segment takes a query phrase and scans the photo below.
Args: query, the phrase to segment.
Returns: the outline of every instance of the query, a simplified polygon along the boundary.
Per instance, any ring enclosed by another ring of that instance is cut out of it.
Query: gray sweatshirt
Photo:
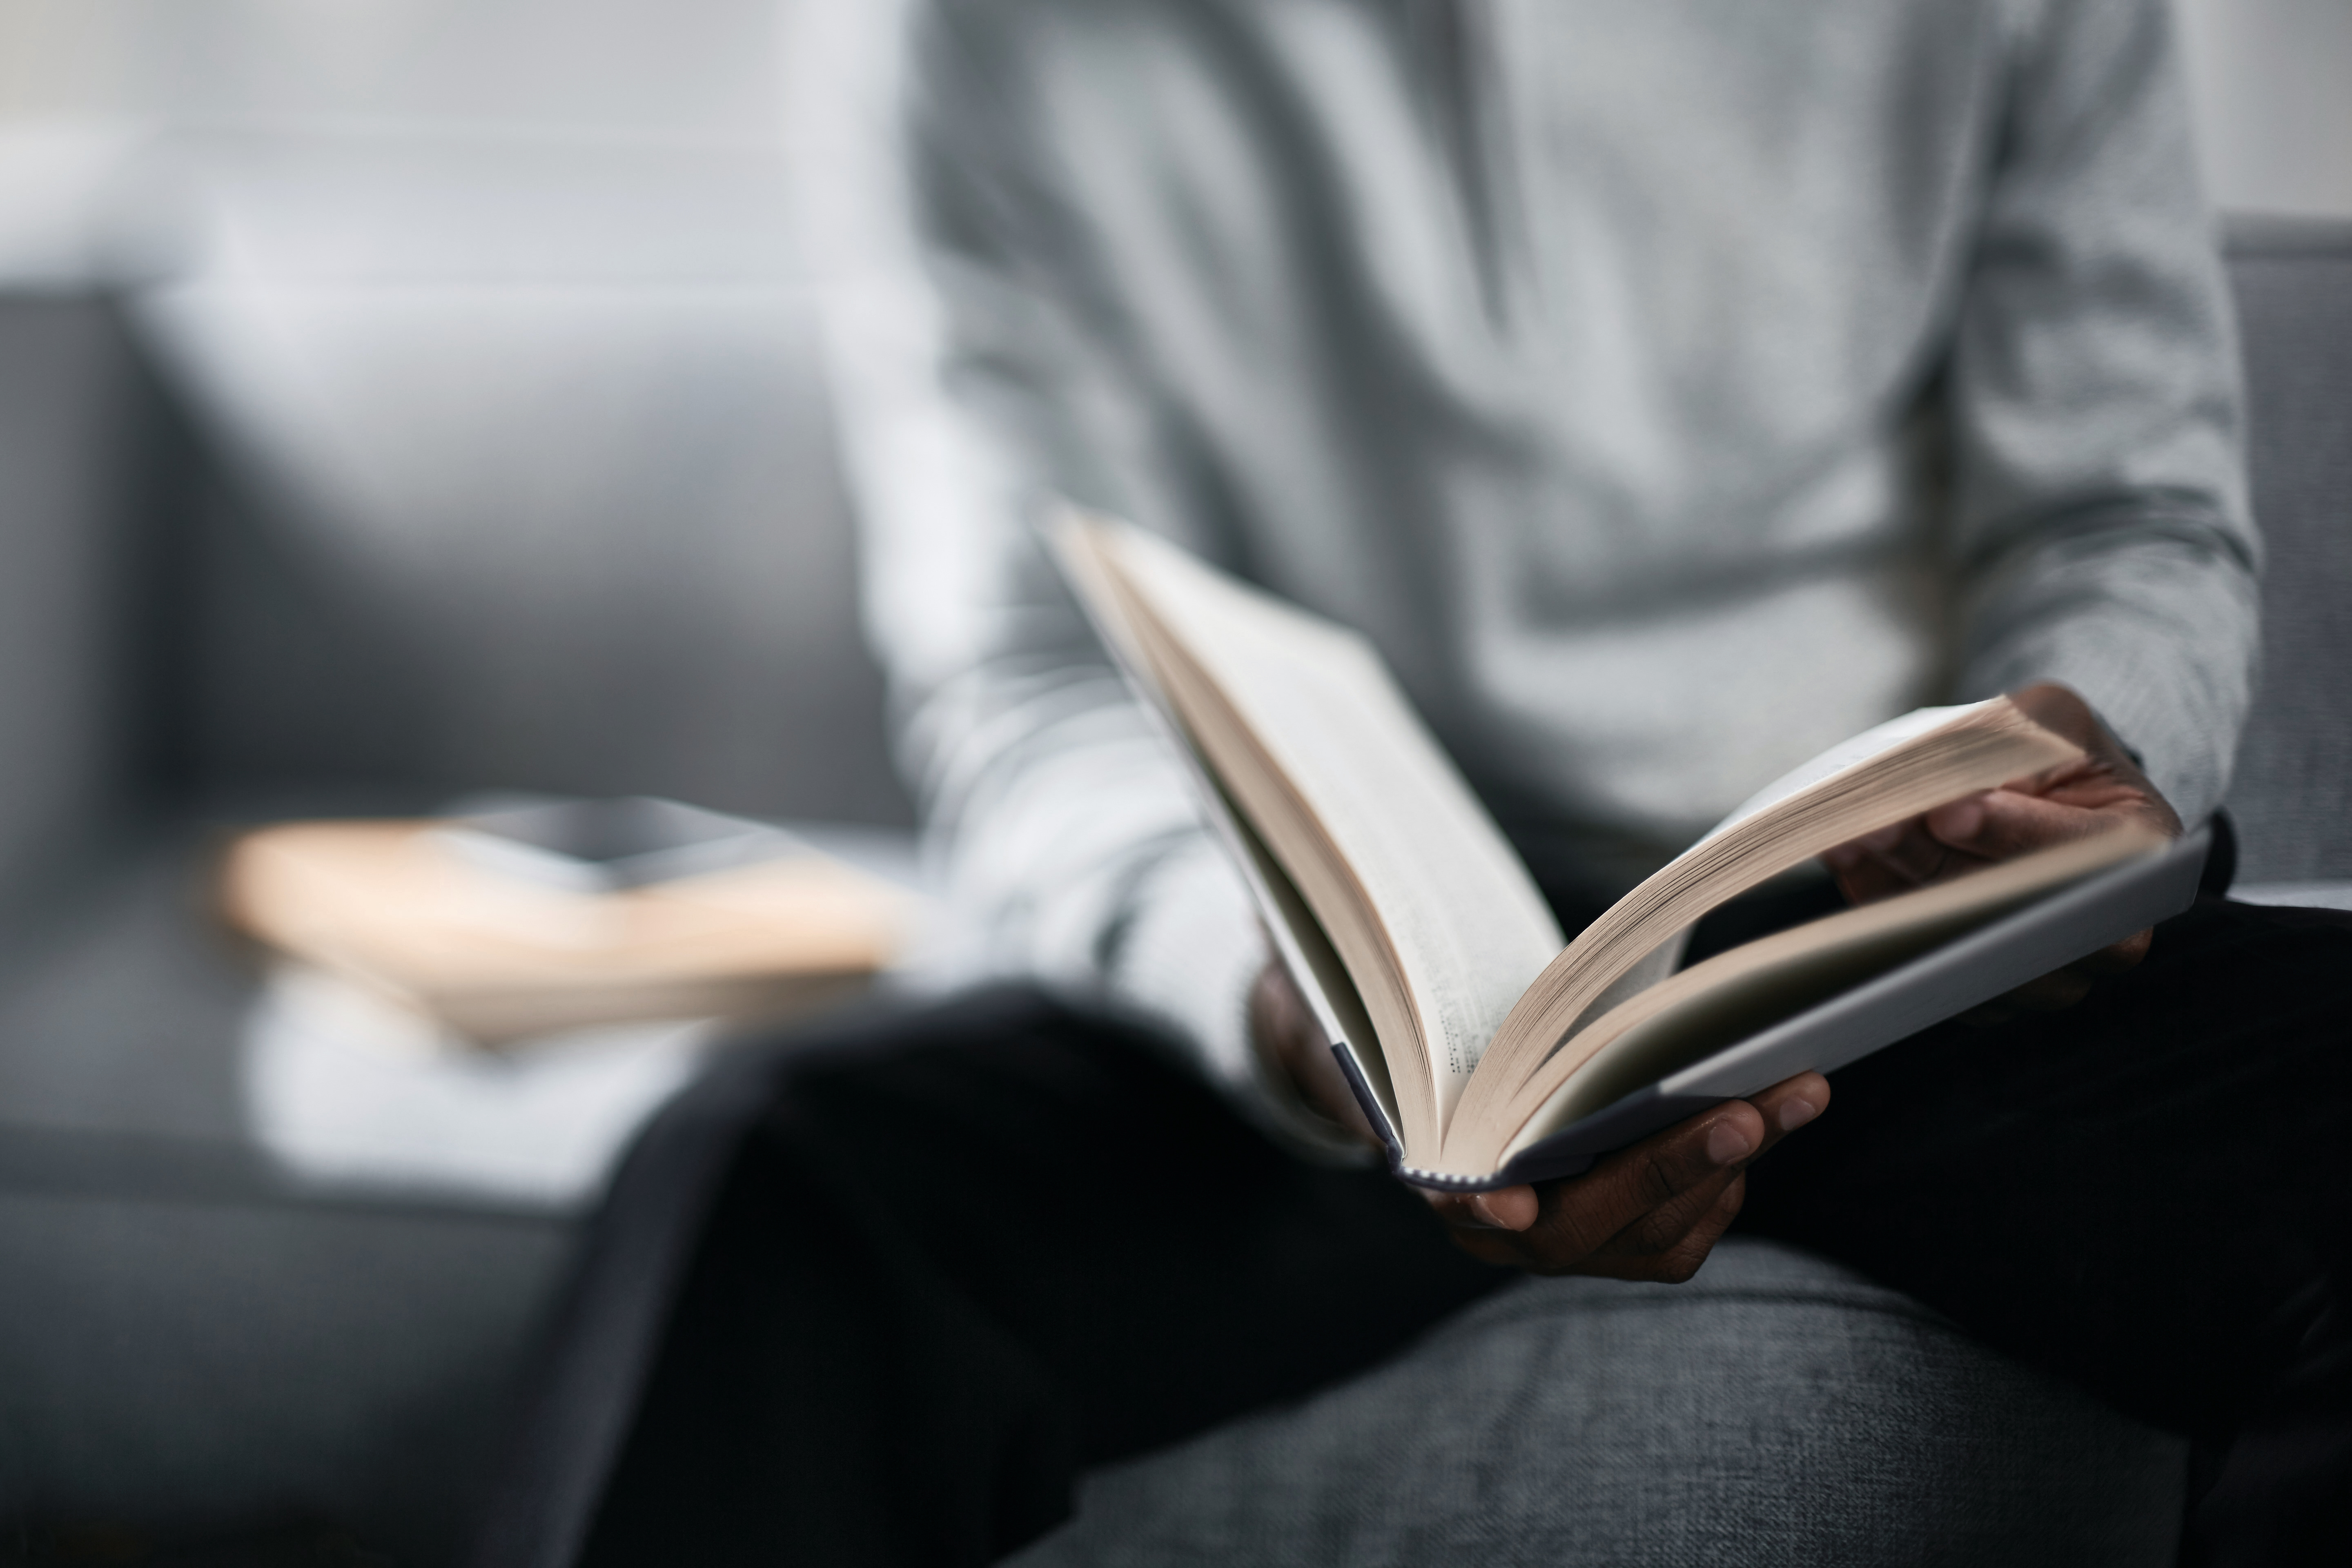
[[[1034,540],[1039,509],[1056,492],[1125,514],[1371,637],[1476,790],[1530,855],[1613,893],[1673,855],[1761,782],[1841,738],[1909,708],[2058,679],[2087,696],[2189,820],[2221,799],[2253,673],[2258,549],[2242,484],[2232,331],[2192,159],[2166,0],[910,0],[908,5],[814,6],[796,45],[812,245],[866,532],[868,626],[893,678],[904,752],[964,940],[940,961],[957,977],[1014,973],[1103,995],[1159,1020],[1244,1100],[1280,1119],[1280,1090],[1247,1047],[1244,996],[1266,948],[1172,761],[1123,693]]]

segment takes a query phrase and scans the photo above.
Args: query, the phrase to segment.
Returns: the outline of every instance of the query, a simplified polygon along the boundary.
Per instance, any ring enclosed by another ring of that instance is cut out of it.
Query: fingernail
[[[1729,1165],[1754,1152],[1756,1144],[1741,1123],[1728,1118],[1715,1123],[1707,1134],[1706,1152],[1710,1162],[1718,1165]]]
[[[1804,1125],[1818,1116],[1820,1108],[1809,1100],[1801,1098],[1793,1098],[1783,1102],[1777,1110],[1775,1118],[1780,1131],[1786,1133]]]
[[[1501,1230],[1508,1228],[1492,1207],[1486,1193],[1471,1194],[1467,1206],[1476,1222],[1486,1228]]]

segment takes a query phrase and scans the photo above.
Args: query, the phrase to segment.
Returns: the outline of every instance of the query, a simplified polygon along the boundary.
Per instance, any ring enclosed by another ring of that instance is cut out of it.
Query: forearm
[[[2201,817],[2220,803],[2250,695],[2257,647],[2259,542],[2244,494],[2236,342],[2210,224],[2199,194],[2169,12],[2158,0],[2052,0],[2019,47],[2015,90],[1944,385],[1951,436],[1951,564],[1962,585],[1956,651],[1961,695],[1982,696],[2045,679],[2074,687],[2130,748],[2185,818]]]
[[[1967,616],[1959,696],[1978,699],[2043,680],[2057,680],[2079,692],[2140,761],[2149,777],[2186,821],[2196,822],[2219,805],[2251,696],[2257,654],[2258,584],[2242,541],[2225,528],[2160,517],[2110,520],[2107,526],[2056,534],[2019,552],[1982,580]]]
[[[1110,505],[1126,500],[1094,457],[1118,445],[1080,424],[1081,410],[1118,426],[1118,381],[1081,352],[1055,299],[1025,284],[1020,237],[971,217],[974,169],[993,117],[937,92],[913,124],[899,116],[911,40],[896,5],[814,13],[801,22],[798,149],[816,162],[802,185],[810,268],[820,292],[841,436],[860,510],[867,629],[890,677],[900,760],[924,810],[928,858],[942,881],[951,913],[929,969],[935,981],[1028,978],[1146,1019],[1257,1121],[1310,1148],[1318,1142],[1255,1050],[1244,1011],[1267,944],[1239,879],[1204,826],[1178,758],[1126,691],[1049,565],[1031,524],[1056,493]]]
[[[1189,782],[1159,731],[1108,681],[1057,683],[1024,714],[964,699],[965,714],[916,723],[932,786],[926,791],[931,860],[943,875],[961,942],[938,956],[937,978],[957,982],[1000,974],[1030,977],[1150,1022],[1260,1127],[1306,1155],[1356,1157],[1353,1144],[1305,1108],[1249,1025],[1249,994],[1270,952],[1255,910],[1225,851],[1202,822]]]

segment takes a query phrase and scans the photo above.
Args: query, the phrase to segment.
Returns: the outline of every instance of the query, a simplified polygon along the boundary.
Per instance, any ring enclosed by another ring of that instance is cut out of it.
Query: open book
[[[1227,837],[1286,963],[1324,1028],[1401,1175],[1425,1185],[1474,1190],[1559,1175],[1720,1100],[1752,1093],[1802,1069],[1831,1069],[2177,912],[2193,899],[2206,844],[2125,826],[1949,881],[1813,921],[1680,969],[1689,928],[1710,910],[1860,835],[2072,759],[2079,751],[2004,700],[1916,712],[1855,737],[1774,783],[1569,942],[1504,837],[1419,720],[1370,646],[1355,634],[1216,572],[1171,544],[1127,525],[1070,514],[1055,530],[1057,557],[1108,645],[1194,763],[1209,816]]]

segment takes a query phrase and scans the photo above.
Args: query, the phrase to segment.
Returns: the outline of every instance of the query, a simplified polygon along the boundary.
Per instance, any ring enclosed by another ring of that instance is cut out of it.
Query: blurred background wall
[[[192,668],[179,673],[179,770],[232,815],[284,802],[408,809],[472,787],[663,794],[768,815],[892,823],[908,816],[883,752],[878,679],[856,642],[850,536],[782,207],[775,97],[780,15],[770,0],[0,0],[0,290],[106,290],[190,417],[222,500],[180,559]]]
[[[2352,0],[2176,0],[2183,26],[2209,190],[2225,211],[2352,220]]]
[[[0,0],[0,132],[9,141],[0,214],[9,268],[72,258],[75,187],[100,174],[110,136],[154,129],[363,139],[416,133],[661,148],[685,155],[765,150],[776,132],[775,53],[784,0],[701,0],[667,5],[629,0]],[[2352,5],[2344,0],[2175,0],[2187,37],[2210,184],[2220,205],[2232,210],[2352,216]]]

